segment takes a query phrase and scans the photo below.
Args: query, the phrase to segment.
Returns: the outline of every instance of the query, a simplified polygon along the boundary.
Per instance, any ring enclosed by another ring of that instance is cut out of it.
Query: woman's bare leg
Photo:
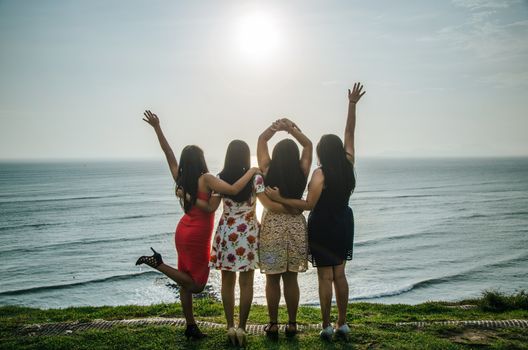
[[[198,293],[202,291],[205,285],[197,285],[188,273],[180,271],[163,263],[156,267],[157,270],[161,272],[174,281],[179,285],[184,288],[185,288],[193,293]]]
[[[329,266],[330,267],[317,267],[318,279],[319,295],[321,310],[322,319],[322,323],[323,329],[330,325],[330,314],[331,310],[332,290],[334,278],[333,267]]]
[[[270,322],[277,323],[278,321],[278,310],[281,290],[280,289],[280,280],[281,274],[266,274],[266,298],[268,307],[268,311]]]
[[[182,308],[187,325],[194,324],[196,324],[193,313],[193,307],[192,300],[193,302],[192,292],[188,290],[183,287],[180,287],[180,298],[182,306]]]
[[[236,273],[231,271],[226,271],[222,270],[222,282],[221,291],[222,301],[228,329],[234,326],[234,304],[235,302],[234,291],[236,279]]]
[[[345,265],[344,261],[341,265],[333,266],[334,281],[334,285],[336,294],[336,300],[338,311],[338,319],[337,323],[338,327],[346,324],[346,314],[348,305],[349,293],[349,288],[345,273]]]
[[[180,289],[180,299],[184,316],[188,325],[196,323],[194,318],[193,311],[193,305],[192,303],[193,299],[192,294],[201,292],[205,288],[205,284],[196,284],[189,274],[178,270],[166,264],[162,263],[156,269],[161,272],[174,281],[179,285]]]
[[[245,272],[241,272],[239,277],[240,297],[240,307],[239,324],[239,328],[240,328],[245,330],[246,324],[249,314],[251,306],[253,299],[253,290],[254,274],[254,270],[250,270]]]
[[[299,302],[300,294],[298,282],[297,278],[298,272],[289,272],[289,271],[282,274],[282,277],[284,285],[284,295],[288,312],[289,317],[289,321],[296,322],[296,319]]]

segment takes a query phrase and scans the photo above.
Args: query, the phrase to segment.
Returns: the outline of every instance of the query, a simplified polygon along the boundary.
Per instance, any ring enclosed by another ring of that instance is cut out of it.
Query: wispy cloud
[[[500,60],[506,60],[528,54],[528,42],[526,39],[528,36],[528,20],[515,20],[501,12],[519,2],[520,1],[482,0],[453,0],[454,6],[464,7],[469,10],[468,16],[464,22],[458,24],[445,27],[439,30],[433,39],[442,40],[452,44],[456,49],[469,50],[476,55],[479,59]]]
[[[521,2],[521,0],[453,0],[452,3],[457,6],[471,9],[475,10],[482,9],[492,9],[507,8],[513,5]]]
[[[487,85],[491,85],[497,88],[516,88],[522,86],[528,86],[528,72],[500,72],[493,74],[484,76],[478,80]]]
[[[518,0],[451,0],[454,6],[465,9],[464,21],[440,29],[433,35],[421,37],[420,41],[437,41],[450,50],[461,55],[469,55],[470,59],[477,60],[481,66],[486,66],[488,71],[484,72],[482,77],[478,81],[499,86],[511,86],[528,85],[524,72],[528,69],[528,20],[519,18],[516,12],[522,1]]]
[[[325,81],[322,81],[321,84],[323,86],[334,86],[339,84],[341,83],[337,80],[329,80]]]

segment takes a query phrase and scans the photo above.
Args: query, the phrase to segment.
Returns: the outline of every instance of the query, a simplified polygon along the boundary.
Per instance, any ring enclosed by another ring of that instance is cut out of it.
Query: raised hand
[[[178,175],[178,163],[171,148],[162,131],[160,125],[158,117],[149,110],[144,111],[144,116],[143,120],[152,126],[158,138],[161,147],[165,155],[172,175],[174,180],[177,181]]]
[[[362,93],[363,86],[362,84],[358,82],[359,83],[355,83],[353,88],[352,91],[349,88],[348,90],[348,94],[349,102],[352,103],[356,104],[366,92],[367,91],[363,91]]]
[[[280,119],[276,119],[272,124],[270,128],[271,128],[271,130],[275,132],[280,131],[285,131],[287,127],[287,125]]]
[[[291,119],[286,118],[282,118],[281,120],[287,127],[289,132],[290,130],[290,133],[292,129],[295,128],[301,131],[297,124],[290,120]]]
[[[150,110],[146,110],[144,113],[145,118],[143,118],[143,120],[155,128],[159,126],[159,119],[156,114],[153,114]]]
[[[290,119],[286,118],[281,118],[272,123],[272,129],[275,131],[288,131],[290,134],[294,127],[300,131],[300,128],[293,122]]]

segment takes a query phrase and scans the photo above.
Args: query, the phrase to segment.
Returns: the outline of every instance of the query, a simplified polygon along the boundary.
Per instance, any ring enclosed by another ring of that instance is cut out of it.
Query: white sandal
[[[347,338],[351,331],[348,325],[346,323],[336,329],[336,335],[340,336],[344,338]]]
[[[242,328],[238,328],[237,330],[236,328],[236,337],[238,341],[239,346],[241,347],[245,347],[247,344],[247,333]]]
[[[237,345],[237,330],[234,328],[236,327],[232,327],[228,329],[227,334],[228,338],[234,347],[235,346]]]
[[[320,337],[325,340],[331,340],[334,333],[334,328],[330,325],[320,331]]]

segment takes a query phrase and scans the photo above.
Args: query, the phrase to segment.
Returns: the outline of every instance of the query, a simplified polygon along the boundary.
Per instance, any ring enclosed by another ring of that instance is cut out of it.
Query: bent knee
[[[196,294],[197,293],[201,293],[205,288],[206,284],[199,284],[201,285],[196,285],[192,286],[191,291],[191,292]]]

